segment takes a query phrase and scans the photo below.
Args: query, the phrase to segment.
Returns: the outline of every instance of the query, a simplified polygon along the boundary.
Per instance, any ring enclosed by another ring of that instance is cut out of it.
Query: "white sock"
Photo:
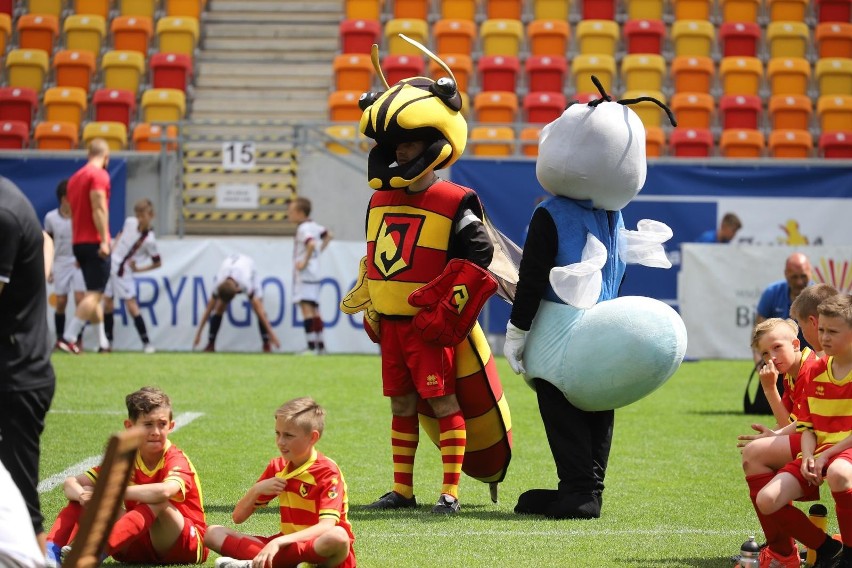
[[[109,349],[110,345],[105,333],[105,327],[103,321],[94,325],[97,331],[99,340],[99,347],[103,349]]]
[[[77,338],[86,323],[85,321],[74,316],[66,326],[63,337],[64,341],[69,343],[73,343],[77,341]]]

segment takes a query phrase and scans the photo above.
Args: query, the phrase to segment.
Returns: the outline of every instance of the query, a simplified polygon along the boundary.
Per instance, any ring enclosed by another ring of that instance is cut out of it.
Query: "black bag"
[[[752,381],[755,377],[759,368],[763,365],[762,361],[754,365],[748,379],[743,400],[745,414],[772,414],[772,410],[768,402],[761,384],[758,379],[753,401],[750,396],[749,389]],[[779,374],[776,384],[779,394],[783,393],[783,375]]]

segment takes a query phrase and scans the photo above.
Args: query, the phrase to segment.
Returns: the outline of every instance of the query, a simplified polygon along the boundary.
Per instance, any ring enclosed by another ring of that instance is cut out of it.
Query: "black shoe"
[[[389,509],[412,508],[417,506],[415,495],[410,498],[406,498],[397,492],[392,491],[385,494],[374,502],[366,506],[367,509]]]
[[[450,515],[458,513],[460,509],[460,504],[458,499],[446,494],[441,494],[438,501],[431,511],[433,513]]]
[[[513,511],[518,514],[539,514],[543,515],[551,503],[557,500],[559,491],[550,489],[531,489],[521,494]]]
[[[817,558],[812,568],[835,568],[840,565],[842,559],[843,547],[842,543],[834,539],[829,536],[823,544],[817,550]]]
[[[547,517],[555,519],[591,519],[600,517],[600,506],[596,497],[591,494],[561,494],[557,500],[549,505],[547,509],[543,514]]]

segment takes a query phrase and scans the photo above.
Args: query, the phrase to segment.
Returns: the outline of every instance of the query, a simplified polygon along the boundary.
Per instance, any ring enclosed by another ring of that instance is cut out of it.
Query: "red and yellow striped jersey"
[[[798,403],[797,412],[798,430],[810,429],[816,434],[817,442],[816,455],[852,434],[852,373],[840,378],[834,377],[832,371],[833,357],[828,357],[808,366],[808,377],[804,395]]]
[[[801,350],[800,366],[796,375],[792,377],[788,372],[784,377],[784,387],[782,395],[782,402],[785,408],[790,415],[790,422],[795,421],[795,416],[796,402],[804,393],[804,389],[808,376],[808,367],[818,360],[816,353],[812,351],[808,346]]]

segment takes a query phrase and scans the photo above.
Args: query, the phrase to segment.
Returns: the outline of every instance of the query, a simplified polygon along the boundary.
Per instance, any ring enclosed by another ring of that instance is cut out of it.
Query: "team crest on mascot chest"
[[[387,213],[382,219],[376,241],[374,262],[376,267],[385,279],[389,279],[412,267],[415,248],[425,220],[424,215],[408,214],[399,214]]]

